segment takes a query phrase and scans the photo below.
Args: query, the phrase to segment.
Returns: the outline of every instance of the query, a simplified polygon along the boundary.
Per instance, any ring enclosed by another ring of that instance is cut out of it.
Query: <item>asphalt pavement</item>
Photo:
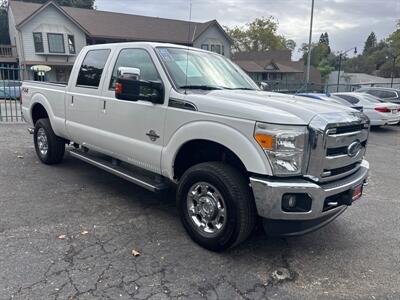
[[[267,238],[261,229],[255,231],[249,240],[233,250],[217,254],[203,249],[189,239],[179,221],[173,195],[156,196],[137,186],[66,155],[64,162],[56,167],[40,164],[34,152],[32,136],[27,133],[25,125],[0,124],[0,299],[167,299],[171,298],[190,299],[400,299],[400,199],[398,189],[400,185],[400,127],[389,127],[373,131],[370,136],[367,157],[371,165],[371,176],[363,198],[359,200],[335,221],[318,231],[301,237],[287,238]],[[140,255],[132,256],[132,250],[137,251]]]

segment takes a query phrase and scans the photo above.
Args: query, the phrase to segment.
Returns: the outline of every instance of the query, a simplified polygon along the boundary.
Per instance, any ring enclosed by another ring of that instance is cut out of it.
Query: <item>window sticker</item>
[[[193,63],[189,61],[184,60],[182,61],[176,61],[176,63],[183,73],[186,74],[186,69],[187,71],[187,77],[200,77],[202,76],[198,69],[197,69]]]
[[[169,52],[168,49],[164,48],[159,48],[159,53],[163,60],[167,62],[173,60],[173,58]]]

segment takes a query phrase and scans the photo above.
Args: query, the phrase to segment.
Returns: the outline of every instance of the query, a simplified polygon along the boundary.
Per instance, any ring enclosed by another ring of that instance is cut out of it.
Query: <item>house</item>
[[[303,61],[291,61],[291,50],[283,49],[285,50],[273,50],[262,52],[237,52],[232,55],[232,60],[244,70],[255,81],[259,83],[263,81],[276,84],[287,85],[304,82],[306,69]],[[315,68],[311,66],[310,73],[310,82],[317,85],[321,85],[321,76],[319,71]]]
[[[21,67],[28,69],[36,65],[46,65],[52,69],[46,73],[46,80],[53,81],[66,81],[68,77],[75,59],[80,50],[86,45],[117,42],[140,41],[149,41],[175,43],[210,50],[230,57],[231,39],[215,19],[204,23],[168,19],[102,11],[60,6],[53,1],[43,4],[15,1],[8,1],[9,30],[11,43],[10,58]],[[39,74],[35,73],[30,76],[37,79]]]

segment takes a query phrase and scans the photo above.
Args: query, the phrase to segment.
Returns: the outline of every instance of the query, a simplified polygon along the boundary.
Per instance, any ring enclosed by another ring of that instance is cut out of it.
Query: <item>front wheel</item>
[[[40,119],[35,123],[34,136],[34,142],[36,153],[39,158],[43,163],[48,164],[55,164],[60,162],[63,158],[65,150],[65,140],[57,136],[54,132],[51,126],[49,119]]]
[[[210,250],[217,251],[221,251],[237,245],[248,237],[253,230],[256,218],[254,202],[250,188],[244,176],[234,168],[226,164],[219,162],[208,162],[196,165],[190,168],[185,172],[180,181],[177,192],[177,202],[182,222],[186,230],[192,239],[200,245]]]

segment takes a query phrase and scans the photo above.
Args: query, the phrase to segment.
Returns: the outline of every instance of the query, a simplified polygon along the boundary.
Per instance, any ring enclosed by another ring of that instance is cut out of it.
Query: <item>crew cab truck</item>
[[[30,127],[38,157],[45,164],[61,163],[67,144],[70,155],[156,192],[176,186],[177,205],[183,225],[192,239],[207,249],[219,251],[235,246],[246,239],[253,230],[258,216],[262,218],[266,233],[283,236],[307,233],[329,223],[360,197],[368,176],[369,164],[364,159],[369,131],[369,119],[360,112],[335,104],[316,102],[306,98],[262,91],[241,69],[223,56],[203,50],[170,44],[139,42],[87,46],[80,52],[73,67],[68,84],[25,81],[22,87],[23,114]]]

